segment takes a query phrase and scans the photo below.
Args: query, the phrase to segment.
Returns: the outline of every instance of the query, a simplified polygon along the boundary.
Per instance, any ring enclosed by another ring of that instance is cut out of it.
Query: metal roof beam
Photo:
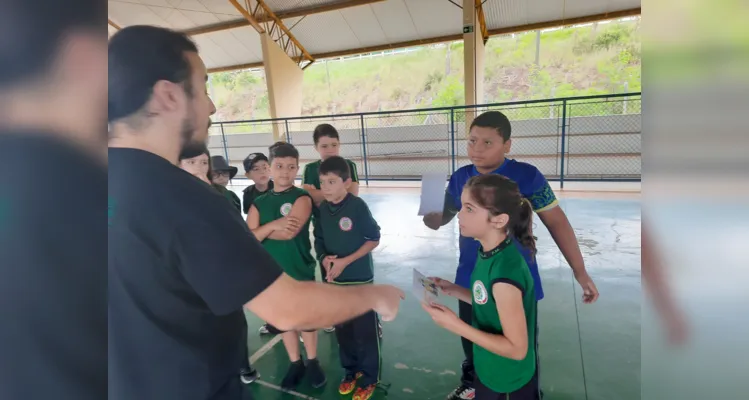
[[[485,0],[475,0],[475,4],[478,22],[479,22],[480,30],[483,39],[484,45],[488,41],[489,35],[486,24],[485,19],[485,15],[482,4]]]
[[[306,50],[283,23],[280,18],[273,13],[263,0],[253,0],[257,3],[254,8],[249,6],[249,0],[245,0],[245,7],[239,4],[237,0],[228,0],[247,20],[259,34],[266,34],[294,61],[303,69],[312,64],[315,60]]]
[[[641,8],[632,9],[567,19],[502,28],[488,30],[489,37],[538,30],[568,26],[615,19],[641,15]],[[457,34],[449,35],[432,38],[413,40],[395,43],[364,47],[360,48],[316,54],[312,55],[315,60],[333,58],[396,49],[455,41],[459,41],[463,39],[463,33]],[[262,62],[250,63],[231,66],[213,68],[208,70],[209,73],[229,71],[241,69],[257,68],[263,66]]]
[[[385,1],[386,0],[349,0],[331,4],[292,10],[281,12],[275,14],[277,18],[282,20],[291,18],[300,17],[349,8],[364,5]],[[250,26],[249,21],[245,18],[183,30],[182,32],[191,36],[221,31],[241,27]],[[258,23],[271,22],[264,17],[256,19]]]
[[[116,30],[120,30],[121,28],[118,24],[114,23],[111,19],[108,19],[108,25],[109,25],[116,29]]]

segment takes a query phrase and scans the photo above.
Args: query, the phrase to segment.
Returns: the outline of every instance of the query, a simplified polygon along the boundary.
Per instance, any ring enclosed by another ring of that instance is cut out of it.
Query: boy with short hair
[[[465,185],[471,177],[486,174],[497,174],[502,175],[516,182],[523,197],[529,201],[533,210],[544,224],[572,269],[576,279],[583,290],[583,299],[585,303],[595,302],[598,297],[598,291],[593,281],[586,271],[583,258],[574,232],[564,212],[559,206],[554,193],[543,174],[533,165],[504,157],[511,150],[511,125],[509,119],[500,111],[488,111],[476,117],[471,124],[469,133],[467,153],[472,163],[457,170],[451,177],[445,195],[444,209],[442,213],[432,213],[424,216],[423,221],[427,227],[436,230],[450,222],[462,207],[461,196]],[[464,288],[469,288],[470,278],[477,260],[480,245],[478,241],[461,235],[459,241],[460,254],[455,283]],[[462,337],[462,342],[466,358],[462,366],[461,385],[448,396],[448,400],[474,399],[475,395],[475,371],[473,363],[473,343]],[[539,302],[544,296],[535,256],[529,249],[514,241],[527,263],[534,281],[536,298]],[[472,305],[464,302],[459,302],[459,317],[468,324],[472,319]]]
[[[320,154],[320,160],[305,165],[302,180],[303,188],[309,192],[314,202],[312,221],[313,225],[313,229],[317,229],[316,220],[318,216],[318,206],[325,199],[322,194],[319,173],[320,164],[331,156],[339,156],[340,148],[340,137],[336,128],[329,124],[318,124],[313,131],[313,139],[315,150]],[[355,163],[348,159],[344,159],[349,168],[351,182],[348,187],[347,191],[358,196],[359,188],[357,168]],[[325,269],[321,267],[320,269],[322,280],[326,282],[326,273]],[[334,327],[328,327],[323,330],[329,333],[335,331]]]
[[[253,185],[249,186],[243,190],[243,194],[242,205],[244,214],[248,214],[251,206],[256,198],[273,188],[273,182],[270,178],[270,167],[268,158],[262,153],[258,152],[256,153],[250,153],[243,161],[243,165],[245,172],[245,176],[249,179],[253,181]]]
[[[334,156],[339,156],[340,146],[340,137],[336,128],[329,124],[320,124],[314,130],[313,135],[313,139],[315,150],[320,154],[320,160],[305,165],[302,181],[303,188],[309,192],[315,204],[318,205],[324,200],[321,190],[319,171],[320,164],[328,158]],[[350,160],[344,159],[349,168],[351,182],[346,191],[358,196],[359,182],[356,164]]]
[[[315,281],[315,261],[311,254],[309,223],[312,207],[311,198],[305,190],[294,186],[298,168],[299,153],[293,145],[280,141],[269,148],[272,178],[274,182],[274,188],[256,199],[250,209],[247,218],[247,223],[252,232],[265,248],[281,266],[286,274],[298,281]],[[317,331],[301,332],[308,360],[306,367],[301,358],[299,340],[300,332],[295,331],[283,332],[268,324],[268,329],[273,333],[281,333],[291,364],[281,384],[282,388],[289,390],[295,389],[306,373],[313,388],[320,388],[327,382],[317,358]]]
[[[319,164],[319,181],[324,199],[319,206],[318,224],[315,230],[315,248],[318,258],[326,271],[327,283],[344,285],[364,285],[373,283],[374,273],[371,251],[379,245],[380,229],[364,200],[350,193],[351,174],[347,160],[337,156],[330,156]],[[353,400],[366,400],[370,399],[380,379],[381,358],[378,333],[378,318],[374,312],[370,312],[336,327],[341,364],[345,371],[345,375],[339,387],[339,394],[346,395],[356,390]]]

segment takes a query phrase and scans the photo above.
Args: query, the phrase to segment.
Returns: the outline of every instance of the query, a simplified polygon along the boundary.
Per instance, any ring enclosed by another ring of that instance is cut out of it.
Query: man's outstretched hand
[[[401,300],[405,299],[405,293],[400,289],[394,286],[388,285],[374,285],[371,288],[375,301],[374,311],[381,316],[383,321],[391,321],[395,319],[398,313]]]

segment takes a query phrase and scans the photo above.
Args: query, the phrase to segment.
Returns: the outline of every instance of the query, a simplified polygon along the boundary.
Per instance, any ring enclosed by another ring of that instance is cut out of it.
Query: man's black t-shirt
[[[100,400],[107,396],[107,296],[105,208],[107,177],[105,165],[51,135],[41,135],[36,132],[0,132],[0,318],[0,399]]]
[[[110,148],[109,153],[109,398],[117,400],[151,399],[210,400],[239,400],[238,372],[246,363],[246,325],[242,307],[276,280],[282,271],[251,233],[228,201],[214,190],[161,157],[142,150]]]

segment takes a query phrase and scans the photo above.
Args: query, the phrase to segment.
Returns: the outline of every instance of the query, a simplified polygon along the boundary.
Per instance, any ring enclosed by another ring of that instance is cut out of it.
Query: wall
[[[260,35],[264,64],[266,81],[268,88],[270,114],[272,118],[279,118],[296,117],[301,115],[303,95],[302,93],[303,71],[266,33]],[[274,136],[278,139],[284,136],[282,127],[274,124],[273,129]]]

